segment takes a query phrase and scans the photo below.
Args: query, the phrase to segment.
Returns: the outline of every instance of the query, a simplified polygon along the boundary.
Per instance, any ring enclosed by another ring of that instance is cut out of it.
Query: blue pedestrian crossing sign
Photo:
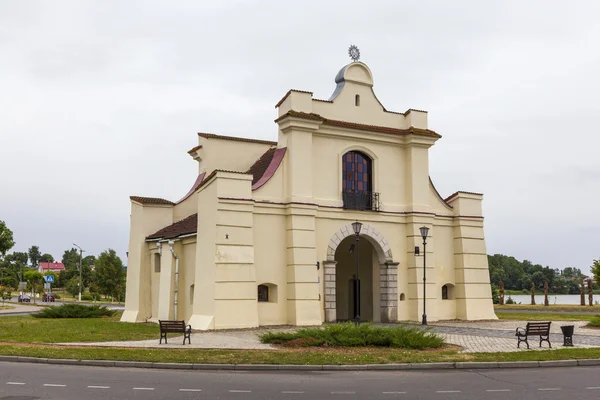
[[[46,283],[54,283],[54,276],[52,275],[47,275],[49,276],[45,276],[45,279]]]

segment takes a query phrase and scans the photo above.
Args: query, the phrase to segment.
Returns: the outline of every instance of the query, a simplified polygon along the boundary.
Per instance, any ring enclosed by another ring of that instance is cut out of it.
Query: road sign
[[[46,290],[50,290],[51,288],[51,283],[44,283],[44,289]]]
[[[48,283],[53,283],[54,281],[54,276],[52,275],[47,275],[49,276],[45,276],[45,281]]]
[[[25,290],[27,286],[27,282],[20,282],[19,285],[19,290],[23,291],[24,290]]]

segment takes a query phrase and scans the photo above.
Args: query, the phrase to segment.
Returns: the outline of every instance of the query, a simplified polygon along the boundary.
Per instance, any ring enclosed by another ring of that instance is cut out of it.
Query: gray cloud
[[[598,255],[594,245],[600,216],[595,204],[600,190],[595,184],[600,170],[596,157],[600,80],[598,76],[600,27],[596,22],[600,4],[593,1],[564,2],[539,0],[526,2],[436,1],[340,1],[291,3],[274,1],[175,1],[24,1],[0,3],[0,189],[0,215],[15,232],[18,251],[35,244],[59,258],[74,240],[93,254],[111,246],[124,256],[127,244],[130,194],[180,198],[194,181],[197,166],[185,152],[196,144],[196,131],[274,139],[276,134],[274,103],[290,88],[312,90],[317,98],[327,98],[334,89],[333,77],[347,61],[346,46],[356,43],[374,73],[376,94],[388,109],[403,111],[410,107],[429,110],[430,126],[444,136],[431,151],[431,174],[439,191],[445,196],[459,189],[484,192],[488,251],[504,253],[554,267],[576,266],[585,270]]]

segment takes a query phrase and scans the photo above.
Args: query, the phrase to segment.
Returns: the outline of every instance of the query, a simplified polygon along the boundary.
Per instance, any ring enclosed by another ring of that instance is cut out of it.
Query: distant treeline
[[[498,287],[502,281],[506,290],[512,290],[529,291],[533,281],[537,292],[542,290],[546,281],[549,286],[549,292],[556,294],[579,294],[582,280],[586,275],[582,273],[580,269],[571,267],[567,267],[562,270],[554,269],[537,264],[534,264],[527,260],[519,261],[513,257],[500,254],[488,255],[490,278],[493,287]]]

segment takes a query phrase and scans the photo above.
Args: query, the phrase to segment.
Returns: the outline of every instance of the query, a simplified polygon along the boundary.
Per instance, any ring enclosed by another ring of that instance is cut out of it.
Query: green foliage
[[[11,291],[10,289],[3,286],[0,286],[0,299],[2,302],[3,307],[5,302],[5,301],[10,299],[11,297]]]
[[[13,233],[6,225],[4,221],[0,221],[0,255],[4,257],[9,250],[13,247],[15,243],[13,239]]]
[[[506,298],[505,304],[516,304],[516,303],[510,296],[510,294],[507,300]]]
[[[38,246],[31,246],[28,251],[29,260],[31,264],[32,267],[37,268],[39,267],[40,257],[41,259],[41,254]]]
[[[105,306],[89,306],[78,304],[63,304],[62,306],[54,307],[56,306],[47,307],[38,313],[32,314],[35,318],[89,318],[110,317],[115,315],[116,311],[107,309]]]
[[[594,259],[593,264],[591,267],[591,272],[593,275],[596,284],[600,286],[600,260],[595,260]]]
[[[100,299],[100,295],[97,293],[92,293],[88,294],[82,295],[82,301],[99,301]]]
[[[262,343],[289,344],[300,346],[309,346],[362,347],[366,346],[417,349],[438,348],[444,345],[443,339],[432,331],[398,326],[392,327],[376,327],[368,323],[359,325],[350,322],[327,325],[322,328],[305,328],[293,333],[284,333],[268,332],[259,336]]]
[[[122,289],[125,284],[125,272],[123,268],[123,263],[114,250],[108,249],[100,254],[96,262],[95,277],[95,282],[98,287],[100,293],[111,296],[120,301]]]
[[[505,290],[521,290],[528,295],[531,288],[531,281],[535,284],[536,293],[543,292],[544,282],[548,283],[550,293],[561,294],[579,294],[579,286],[581,279],[585,276],[578,268],[567,267],[562,271],[548,267],[543,267],[538,264],[532,264],[528,259],[521,262],[512,257],[500,254],[496,254],[492,256],[488,255],[488,260],[491,283],[497,285],[502,281],[505,286]]]
[[[41,262],[52,262],[54,261],[54,257],[51,255],[47,253],[46,253],[42,255],[39,260]]]
[[[44,280],[43,275],[39,272],[35,270],[29,270],[24,272],[23,276],[25,281],[27,282],[27,290],[35,293],[39,293],[43,291],[43,286]],[[35,296],[34,299],[35,302]]]
[[[500,292],[498,287],[494,284],[492,284],[492,296],[493,304],[499,304],[500,302]]]
[[[600,315],[596,316],[593,316],[595,317],[591,318],[587,325],[587,326],[596,327],[600,327]]]
[[[79,290],[79,278],[77,277],[72,277],[66,284],[65,286],[65,290],[74,297],[78,296]]]

